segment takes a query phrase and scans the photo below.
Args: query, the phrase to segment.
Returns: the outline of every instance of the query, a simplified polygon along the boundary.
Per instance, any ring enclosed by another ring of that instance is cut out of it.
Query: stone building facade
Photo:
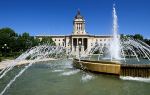
[[[111,39],[111,36],[97,35],[91,35],[86,32],[85,27],[85,22],[84,17],[80,15],[80,11],[78,11],[73,21],[73,31],[71,35],[41,35],[35,36],[42,40],[43,37],[51,37],[54,42],[55,42],[57,46],[61,46],[66,47],[69,52],[70,50],[73,55],[77,55],[79,52],[79,51],[83,54],[84,54],[88,53],[91,49],[91,48],[95,46],[95,44],[98,44],[102,46],[108,45],[108,41],[112,40]]]

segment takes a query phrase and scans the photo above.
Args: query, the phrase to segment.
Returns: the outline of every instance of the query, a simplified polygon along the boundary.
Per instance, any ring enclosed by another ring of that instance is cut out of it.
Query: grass
[[[11,60],[16,59],[13,57],[0,57],[0,62],[8,59]]]
[[[12,60],[18,57],[22,52],[11,52],[13,53],[9,53],[4,56],[2,56],[1,52],[0,54],[0,62],[8,59],[8,60]]]

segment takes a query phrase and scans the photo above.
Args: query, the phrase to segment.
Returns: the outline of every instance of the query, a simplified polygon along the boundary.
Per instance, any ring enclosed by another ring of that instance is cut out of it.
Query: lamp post
[[[8,44],[3,44],[5,45],[1,48],[4,50],[4,55],[6,58],[7,49],[10,48],[6,45]]]
[[[81,41],[79,41],[79,60],[80,62],[81,55],[80,50],[81,52]]]

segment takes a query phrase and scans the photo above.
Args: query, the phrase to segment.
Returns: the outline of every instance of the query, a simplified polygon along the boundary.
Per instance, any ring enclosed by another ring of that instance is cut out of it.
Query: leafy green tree
[[[30,33],[25,32],[21,35],[19,35],[19,36],[16,43],[17,43],[17,46],[18,50],[23,51],[25,51],[33,46],[32,44],[34,41],[34,37],[32,37],[28,34]],[[36,43],[35,45],[37,45]]]
[[[135,34],[133,37],[134,39],[143,40],[143,36],[140,34]]]
[[[30,39],[30,37],[29,33],[25,32],[22,34],[22,37],[26,39]]]
[[[56,45],[54,41],[53,41],[51,37],[44,37],[40,43],[41,44],[45,44],[52,45]]]
[[[150,39],[144,39],[144,42],[148,44],[149,46],[150,44]]]
[[[32,39],[32,46],[36,46],[40,44],[40,39],[32,37],[31,41]]]
[[[25,32],[21,35],[22,34],[18,34],[12,29],[7,27],[5,28],[1,28],[0,31],[0,51],[3,55],[5,52],[5,55],[7,50],[7,54],[12,55],[16,55],[17,52],[21,52],[25,51],[30,48],[39,44],[40,43],[39,39],[36,38],[36,39],[32,36],[29,35],[29,33]],[[7,48],[4,48],[4,44],[7,44]]]
[[[4,44],[7,44],[7,51],[8,53],[12,51],[12,48],[15,48],[15,43],[17,35],[17,33],[13,32],[15,31],[10,28],[6,28],[8,27],[4,28],[1,28],[0,31],[0,45],[1,51],[3,54],[4,50],[1,48],[4,47]],[[5,50],[6,52],[6,49]]]

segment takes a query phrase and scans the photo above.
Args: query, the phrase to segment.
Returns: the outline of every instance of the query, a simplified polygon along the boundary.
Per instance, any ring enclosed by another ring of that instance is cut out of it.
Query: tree
[[[12,51],[12,48],[15,48],[15,41],[16,41],[17,33],[15,33],[15,31],[10,28],[7,27],[6,28],[2,28],[0,29],[0,48],[1,48],[1,52],[3,52],[2,48],[4,46],[4,44],[7,44],[8,49],[9,48],[10,51]],[[7,50],[7,51],[9,51]],[[9,53],[9,52],[8,53]]]
[[[140,34],[135,34],[133,37],[134,39],[143,40],[143,36]]]
[[[40,42],[40,40],[36,38],[33,38],[35,37],[29,35],[29,33],[25,32],[22,34],[18,34],[12,29],[7,27],[5,28],[1,28],[0,31],[0,53],[4,53],[4,51],[6,56],[6,47],[4,50],[4,44],[7,44],[7,55],[8,53],[10,57],[10,55],[12,56],[17,55],[24,51],[25,51],[30,48],[39,44]],[[42,43],[46,43],[47,42],[51,44],[55,44],[54,43],[51,38],[47,38],[45,39],[44,39]]]
[[[30,37],[29,33],[25,32],[22,34],[22,37],[26,39],[30,39]]]
[[[40,39],[32,37],[31,41],[32,39],[32,46],[36,46],[40,44]]]
[[[144,39],[144,42],[149,45],[150,45],[150,39]]]
[[[32,37],[28,34],[30,33],[24,32],[21,36],[20,34],[17,40],[17,47],[19,51],[25,51],[33,46],[38,45],[36,44],[33,45],[34,39],[34,37]]]
[[[53,41],[51,37],[44,37],[40,43],[41,44],[45,44],[52,45],[56,45],[54,41]]]

